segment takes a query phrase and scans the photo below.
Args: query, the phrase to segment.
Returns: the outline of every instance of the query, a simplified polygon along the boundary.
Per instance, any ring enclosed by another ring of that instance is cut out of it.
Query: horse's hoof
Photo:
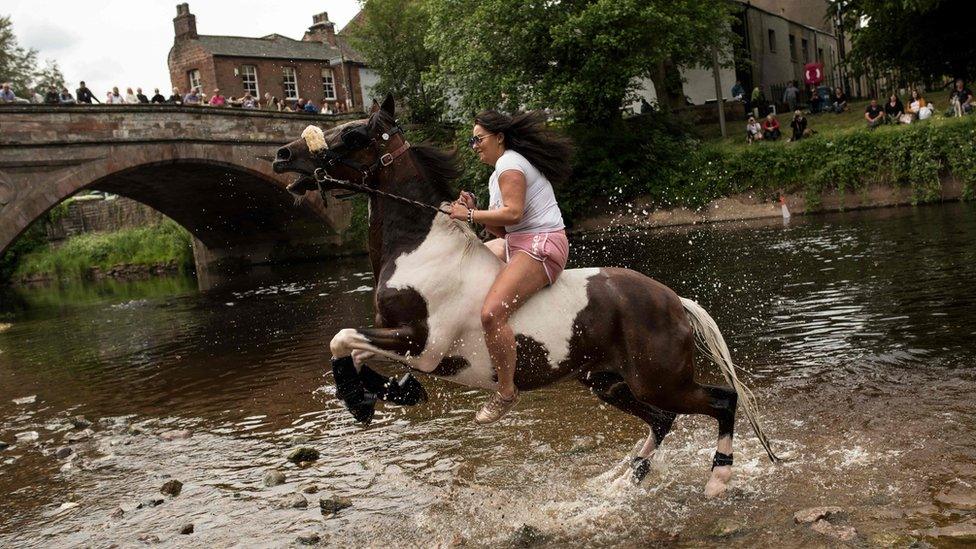
[[[396,404],[412,406],[427,401],[428,397],[424,388],[418,380],[408,373],[403,376],[399,381],[395,382],[392,379],[387,390],[385,400]]]
[[[348,409],[356,420],[366,426],[370,423],[375,413],[375,406],[373,402],[368,404],[363,404],[356,406],[349,406]]]
[[[706,498],[712,498],[722,495],[727,489],[728,482],[731,478],[731,466],[720,466],[714,468],[704,490],[704,494]]]
[[[634,457],[631,464],[632,474],[632,480],[634,485],[638,485],[642,482],[649,472],[651,467],[650,462],[647,458],[638,457]]]

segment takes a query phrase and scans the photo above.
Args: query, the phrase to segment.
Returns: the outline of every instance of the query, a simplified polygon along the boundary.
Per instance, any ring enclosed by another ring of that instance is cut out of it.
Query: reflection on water
[[[514,417],[493,428],[477,428],[470,420],[484,394],[426,379],[432,401],[417,408],[385,407],[369,429],[360,429],[335,402],[326,369],[330,336],[343,327],[370,323],[372,278],[364,258],[282,270],[200,294],[190,279],[173,278],[131,283],[106,282],[16,291],[1,296],[0,321],[11,325],[0,333],[0,441],[14,445],[0,453],[0,545],[137,543],[146,534],[175,543],[181,524],[194,522],[194,544],[287,543],[312,530],[330,544],[419,545],[466,543],[477,546],[505,542],[522,523],[534,525],[555,545],[584,540],[594,545],[643,544],[821,545],[829,538],[791,522],[794,510],[817,505],[840,505],[846,512],[841,525],[856,527],[861,543],[907,545],[933,527],[962,524],[976,516],[976,438],[972,336],[976,331],[976,208],[959,204],[794,218],[790,224],[763,222],[577,238],[572,251],[576,265],[620,265],[643,271],[704,305],[716,318],[763,406],[765,426],[789,462],[771,467],[745,425],[739,424],[733,489],[722,501],[704,501],[700,495],[714,443],[715,425],[709,419],[682,417],[659,453],[655,471],[641,489],[616,490],[603,477],[645,433],[640,422],[603,405],[572,381],[527,395]],[[94,437],[74,444],[76,458],[58,459],[53,453],[74,430],[64,420],[82,413],[89,419],[127,417],[96,423]],[[135,507],[157,493],[169,475],[185,483],[183,494],[156,507]],[[353,507],[324,520],[316,501],[331,494],[351,496]],[[298,443],[316,447],[323,457],[300,469],[283,458]],[[276,501],[313,483],[308,509],[278,509]],[[261,480],[271,467],[287,472],[287,484],[269,488]],[[188,428],[189,439],[162,440],[159,433]],[[17,433],[37,431],[38,442],[15,442]],[[14,404],[14,399],[37,394],[34,403]],[[717,381],[717,373],[703,366],[701,376]]]

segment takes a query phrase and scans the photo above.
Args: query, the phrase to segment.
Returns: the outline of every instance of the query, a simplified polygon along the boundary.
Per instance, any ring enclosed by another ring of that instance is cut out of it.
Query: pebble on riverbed
[[[286,483],[286,476],[282,471],[272,470],[274,471],[269,471],[264,475],[263,482],[266,487],[272,487],[280,485]]]
[[[275,507],[279,509],[306,509],[308,506],[308,501],[302,494],[294,493],[281,499],[276,502]]]
[[[316,533],[313,532],[298,536],[296,539],[296,543],[300,545],[313,545],[318,544],[321,540],[320,536]]]
[[[0,451],[2,451],[6,449],[10,446],[8,443],[1,441],[0,442]]]
[[[513,548],[526,548],[546,543],[549,539],[549,536],[545,534],[537,528],[527,524],[524,524],[515,531],[509,540],[509,546]]]
[[[296,464],[303,462],[311,462],[319,459],[320,454],[316,449],[309,447],[301,447],[290,452],[287,458],[290,461]]]
[[[91,426],[93,422],[87,420],[84,416],[80,415],[72,418],[69,421],[74,429],[85,429]]]
[[[56,450],[55,455],[57,459],[64,459],[70,456],[74,452],[70,447],[64,446],[66,447],[61,447]]]
[[[804,509],[794,513],[794,522],[797,524],[811,524],[821,520],[828,520],[833,518],[843,512],[842,508],[835,506],[823,506]]]
[[[319,501],[319,505],[322,515],[328,518],[336,515],[340,511],[352,506],[352,502],[348,497],[340,496],[332,496],[334,497],[322,498]]]
[[[168,495],[174,497],[179,496],[183,487],[183,483],[179,481],[174,479],[166,482],[160,489],[160,492],[165,495]]]
[[[181,528],[179,533],[182,535],[186,535],[191,534],[194,532],[194,524],[190,523],[185,525]]]

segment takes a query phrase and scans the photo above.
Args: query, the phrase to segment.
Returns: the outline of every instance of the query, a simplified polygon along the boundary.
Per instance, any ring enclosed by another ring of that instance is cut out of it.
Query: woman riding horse
[[[496,238],[486,244],[505,264],[494,280],[481,308],[481,319],[490,358],[498,377],[498,389],[475,416],[476,423],[487,424],[499,420],[516,405],[519,393],[514,381],[516,362],[516,339],[508,321],[518,308],[542,288],[555,282],[567,263],[569,247],[562,216],[554,194],[552,183],[561,184],[570,174],[571,145],[568,140],[546,129],[544,117],[534,113],[523,113],[513,117],[494,111],[485,111],[477,116],[469,144],[478,154],[480,161],[495,168],[489,179],[489,210],[478,210],[473,195],[463,191],[452,207],[452,218],[483,225]]]

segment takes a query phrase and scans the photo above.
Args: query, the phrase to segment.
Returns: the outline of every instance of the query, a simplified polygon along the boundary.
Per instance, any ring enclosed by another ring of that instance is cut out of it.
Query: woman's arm
[[[502,197],[502,207],[491,210],[475,210],[472,215],[472,219],[476,222],[486,226],[492,234],[498,234],[491,229],[498,229],[508,225],[514,225],[521,222],[524,212],[524,205],[526,189],[526,183],[524,175],[516,170],[508,170],[499,175],[499,185]],[[452,205],[452,218],[467,220],[468,210],[466,205],[456,202]]]

